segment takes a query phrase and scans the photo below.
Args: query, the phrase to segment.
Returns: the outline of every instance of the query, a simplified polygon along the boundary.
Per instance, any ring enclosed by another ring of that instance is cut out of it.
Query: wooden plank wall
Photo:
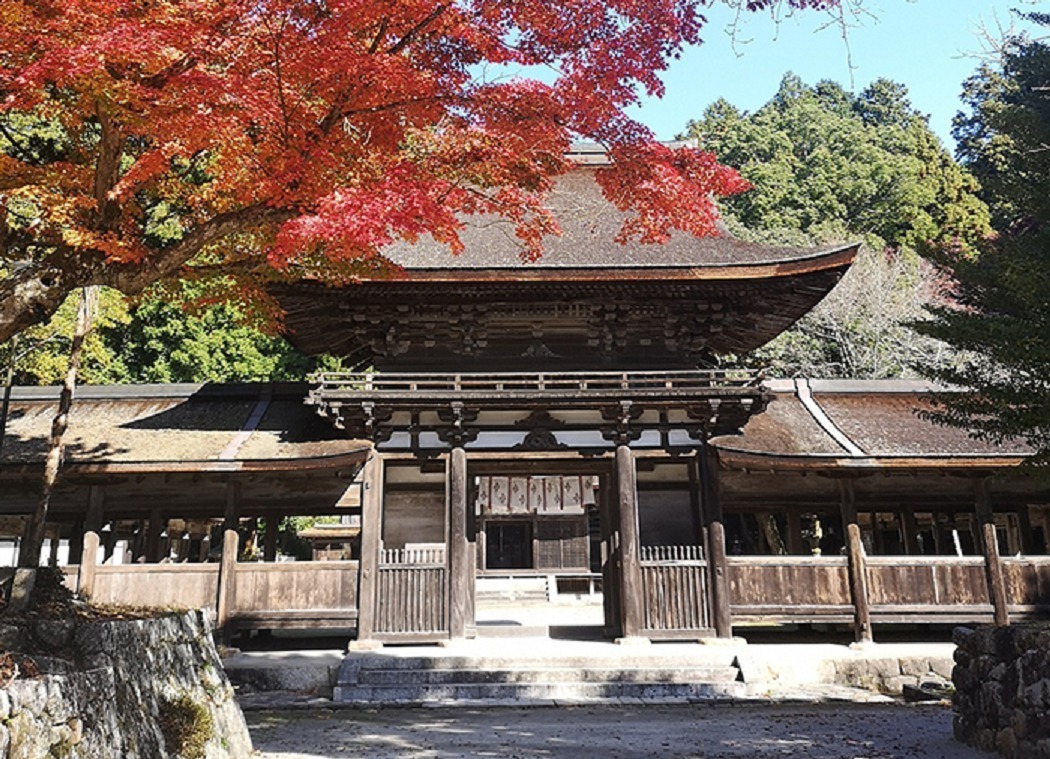
[[[236,568],[233,616],[243,613],[254,614],[277,612],[332,610],[355,610],[357,605],[358,561],[320,561],[315,562],[260,563],[254,562],[239,563]]]
[[[852,610],[846,557],[765,556],[727,557],[731,609],[734,616],[805,617],[812,616],[850,614]]]
[[[153,608],[175,607],[180,608],[206,608],[215,610],[218,587],[219,564],[136,564],[132,565],[101,565],[96,568],[95,583],[92,601],[96,603],[113,604]]]
[[[1042,607],[1043,613],[1050,612],[1050,557],[1021,557],[1002,559],[1006,587],[1008,604],[1024,607]]]
[[[873,614],[885,621],[964,621],[991,615],[983,556],[867,556],[866,563],[868,596]],[[801,621],[846,616],[851,613],[851,602],[845,557],[735,556],[728,558],[732,611],[735,618],[764,618]],[[1016,557],[1002,559],[1010,614],[1046,616],[1050,611],[1050,557]]]
[[[986,606],[988,599],[983,557],[946,557],[942,556],[910,557],[872,557],[867,558],[868,593],[872,607]]]

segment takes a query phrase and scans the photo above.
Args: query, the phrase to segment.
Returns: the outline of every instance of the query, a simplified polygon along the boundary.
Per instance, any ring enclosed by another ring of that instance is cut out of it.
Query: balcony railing
[[[464,394],[487,395],[506,393],[543,393],[583,395],[591,393],[631,392],[675,394],[689,392],[757,389],[763,379],[758,372],[743,370],[675,370],[676,371],[496,373],[456,373],[452,374],[323,372],[315,375],[316,391],[325,395],[346,392],[360,392],[379,395],[426,394]]]

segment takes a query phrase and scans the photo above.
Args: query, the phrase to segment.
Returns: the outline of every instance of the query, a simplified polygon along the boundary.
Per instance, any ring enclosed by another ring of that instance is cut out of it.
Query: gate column
[[[638,524],[637,488],[634,455],[627,444],[619,444],[616,449],[616,475],[618,498],[618,522],[620,534],[619,556],[621,573],[620,582],[623,638],[628,639],[643,637],[645,623],[641,566],[640,561],[640,538]]]
[[[723,509],[717,479],[717,463],[714,452],[705,442],[701,447],[698,457],[700,472],[701,505],[707,528],[708,545],[707,550],[710,563],[710,577],[712,612],[713,623],[717,637],[728,638],[732,636],[732,624]]]
[[[350,648],[368,648],[376,646],[375,639],[377,596],[382,510],[383,461],[377,451],[373,451],[362,471],[362,503],[361,550],[359,568],[357,639],[350,644]]]
[[[456,445],[450,451],[447,474],[449,503],[448,508],[449,626],[449,639],[460,639],[466,637],[468,625],[473,625],[473,557],[467,537],[467,527],[468,497],[466,452],[462,446]]]

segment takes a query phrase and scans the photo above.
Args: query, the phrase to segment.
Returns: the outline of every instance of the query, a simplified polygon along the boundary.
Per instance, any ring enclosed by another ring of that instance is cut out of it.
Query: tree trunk
[[[14,371],[17,358],[18,342],[18,338],[16,334],[10,341],[10,347],[11,351],[6,372],[3,395],[2,406],[0,409],[0,458],[2,458],[3,445],[6,438],[6,428],[9,412],[10,402],[14,378]]]
[[[95,288],[84,288],[81,292],[75,328],[71,345],[69,365],[60,397],[58,411],[53,421],[40,494],[35,511],[27,521],[17,563],[20,568],[31,569],[39,565],[46,522],[51,496],[57,480],[62,460],[64,437],[68,424],[68,417],[72,402],[84,340],[91,327],[97,292]]]

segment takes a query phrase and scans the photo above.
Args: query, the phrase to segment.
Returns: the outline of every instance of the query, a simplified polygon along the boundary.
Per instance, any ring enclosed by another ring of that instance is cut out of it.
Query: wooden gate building
[[[427,239],[391,252],[404,274],[333,289],[310,281],[273,286],[294,343],[308,353],[337,352],[361,371],[320,376],[311,387],[138,388],[85,391],[73,411],[71,448],[54,508],[55,534],[69,535],[77,585],[101,600],[149,603],[158,576],[181,579],[163,599],[212,607],[226,626],[355,625],[358,641],[417,642],[469,637],[475,632],[475,583],[493,574],[554,575],[562,582],[601,583],[609,637],[664,639],[730,635],[734,625],[789,621],[848,623],[865,639],[875,623],[996,618],[1044,614],[1050,602],[1046,492],[1012,471],[1027,451],[985,449],[959,431],[937,429],[914,414],[931,388],[897,383],[763,383],[755,373],[708,370],[719,353],[748,353],[789,327],[829,292],[855,259],[855,244],[812,250],[753,245],[726,236],[700,240],[677,235],[662,247],[615,243],[623,216],[598,193],[592,174],[602,155],[584,150],[551,199],[563,230],[538,264],[521,264],[512,232],[496,219],[469,220],[457,258]],[[26,391],[17,395],[0,464],[0,513],[12,518],[30,511],[49,399]],[[278,518],[287,513],[353,514],[360,555],[337,561],[275,562]],[[97,566],[98,546],[122,531],[135,546],[131,564]],[[245,519],[263,533],[260,561],[236,561]],[[160,550],[177,516],[186,529],[180,552]]]

